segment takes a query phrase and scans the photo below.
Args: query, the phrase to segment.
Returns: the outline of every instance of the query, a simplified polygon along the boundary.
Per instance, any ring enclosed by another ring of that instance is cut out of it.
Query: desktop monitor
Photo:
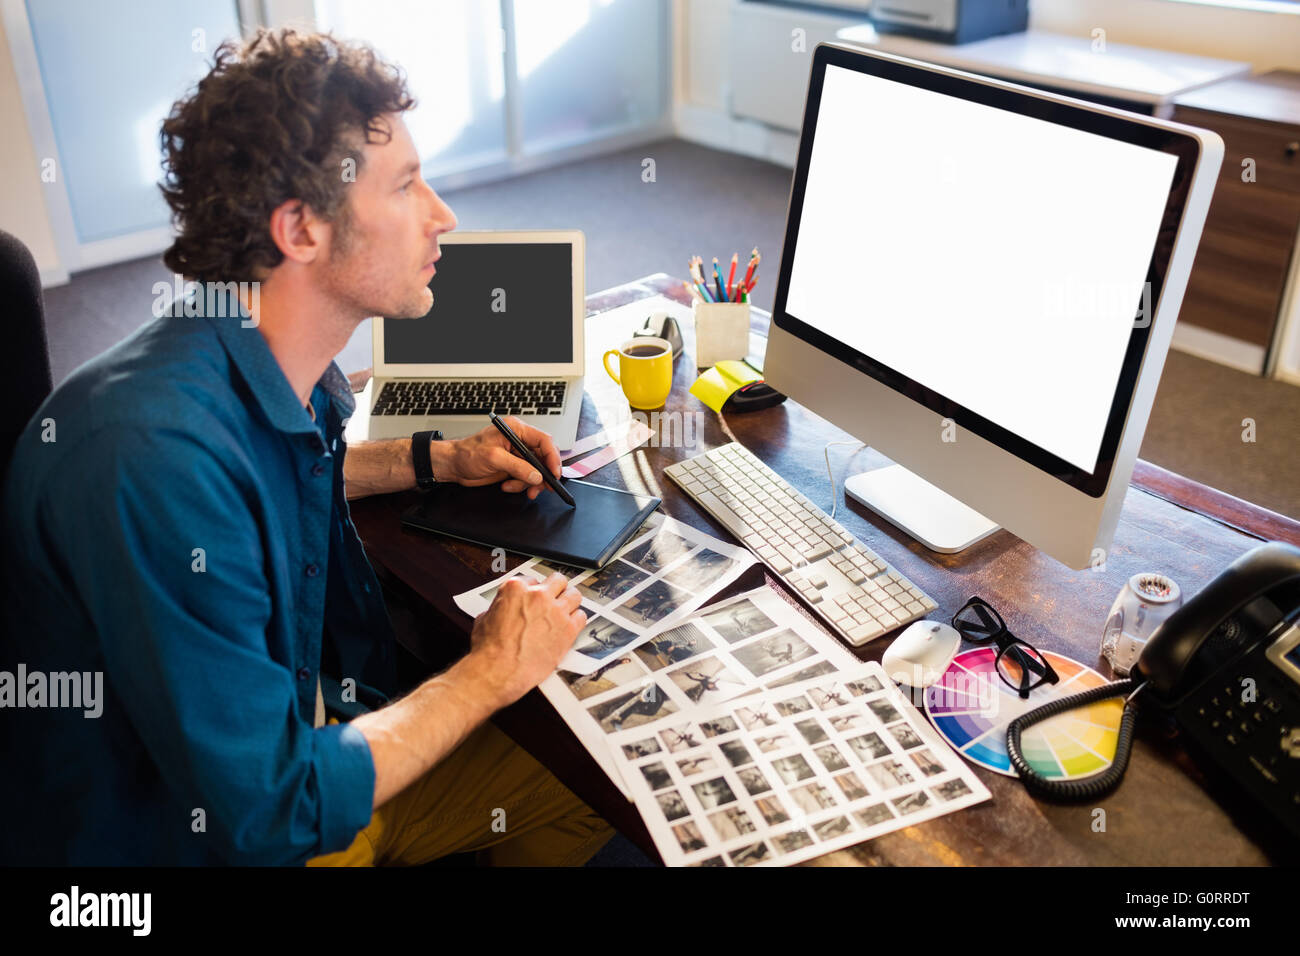
[[[936,551],[958,551],[1001,526],[1074,569],[1104,562],[1147,421],[1222,157],[1223,142],[1212,133],[915,61],[823,44],[814,53],[764,370],[770,384],[888,456],[896,465],[848,478],[845,491]]]

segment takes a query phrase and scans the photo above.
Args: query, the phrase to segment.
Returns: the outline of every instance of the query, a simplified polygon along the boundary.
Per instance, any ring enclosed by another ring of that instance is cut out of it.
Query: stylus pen
[[[507,439],[518,454],[536,468],[548,486],[556,492],[565,503],[576,508],[576,501],[571,495],[548,470],[535,455],[494,411],[489,412],[491,422]]]

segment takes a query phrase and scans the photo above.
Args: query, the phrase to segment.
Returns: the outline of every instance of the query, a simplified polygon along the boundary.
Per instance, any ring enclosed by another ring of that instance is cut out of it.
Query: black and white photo
[[[613,560],[606,567],[595,572],[575,585],[578,591],[594,603],[603,605],[615,601],[634,588],[649,580],[649,575],[639,568],[620,560]]]
[[[734,602],[719,610],[704,614],[703,619],[711,627],[728,643],[735,644],[775,628],[776,624],[769,618],[750,599],[742,599]]]
[[[728,572],[735,562],[727,556],[705,548],[701,548],[693,553],[686,559],[663,574],[662,579],[695,594],[706,592],[714,583]]]
[[[766,637],[761,638],[733,650],[733,655],[753,676],[760,677],[787,666],[815,653],[812,647],[791,630],[785,629]]]
[[[721,776],[692,786],[700,805],[707,810],[717,808],[735,802],[736,797],[726,779]]]
[[[663,632],[637,647],[634,652],[651,671],[656,671],[668,666],[693,658],[706,651],[713,649],[713,644],[701,630],[692,623],[687,623]]]
[[[814,771],[802,755],[797,754],[787,757],[779,758],[772,760],[772,767],[784,782],[788,786],[809,778],[814,775]]]
[[[638,637],[635,632],[619,625],[607,618],[591,614],[587,623],[580,632],[573,645],[574,651],[594,660],[603,660],[635,641]]]
[[[656,684],[650,683],[589,708],[589,712],[606,734],[640,726],[676,712],[679,708]]]
[[[696,659],[683,666],[668,672],[669,679],[695,704],[709,704],[724,701],[745,687],[744,681],[726,669],[724,662],[719,658],[710,656]]]

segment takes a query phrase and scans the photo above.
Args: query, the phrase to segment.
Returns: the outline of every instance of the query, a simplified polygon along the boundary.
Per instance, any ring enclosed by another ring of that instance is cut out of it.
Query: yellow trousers
[[[515,866],[580,866],[593,856],[613,834],[613,828],[489,721],[476,730],[452,753],[422,777],[373,812],[371,820],[346,850],[312,858],[308,866],[417,865],[454,853],[477,851],[479,864]]]

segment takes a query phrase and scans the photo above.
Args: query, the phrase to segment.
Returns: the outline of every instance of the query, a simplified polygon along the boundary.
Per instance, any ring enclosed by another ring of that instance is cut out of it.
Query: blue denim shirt
[[[312,392],[315,423],[293,391],[258,329],[235,318],[163,317],[76,371],[42,406],[19,440],[4,490],[3,525],[6,635],[0,642],[0,670],[103,672],[101,716],[70,708],[0,708],[0,862],[67,864],[301,864],[312,856],[344,849],[370,820],[375,776],[370,749],[360,732],[346,723],[312,728],[323,645],[339,673],[375,702],[394,692],[394,640],[379,588],[351,522],[343,489],[343,425],[355,406],[345,378],[333,363]]]

